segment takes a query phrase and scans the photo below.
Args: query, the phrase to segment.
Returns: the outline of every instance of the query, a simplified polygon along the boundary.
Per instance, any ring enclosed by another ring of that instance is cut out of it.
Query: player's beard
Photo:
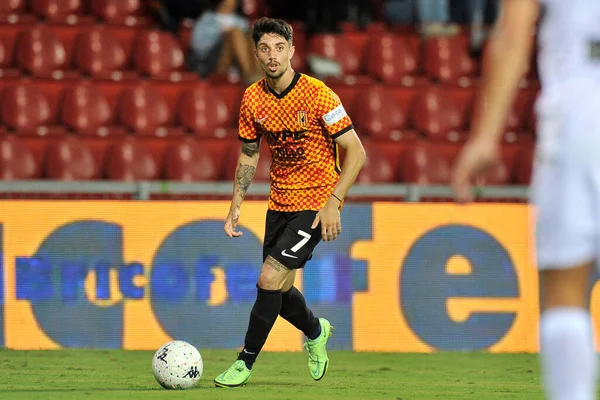
[[[284,65],[283,64],[279,64],[280,68],[274,72],[273,72],[268,69],[268,64],[266,67],[265,72],[268,77],[276,80],[282,77],[283,75],[287,70],[287,68],[282,66]]]

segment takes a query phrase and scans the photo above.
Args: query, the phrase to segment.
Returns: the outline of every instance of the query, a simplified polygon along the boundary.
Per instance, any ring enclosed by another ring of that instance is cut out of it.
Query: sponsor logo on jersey
[[[323,116],[323,119],[328,126],[332,125],[338,122],[344,118],[347,114],[342,104],[341,104]]]

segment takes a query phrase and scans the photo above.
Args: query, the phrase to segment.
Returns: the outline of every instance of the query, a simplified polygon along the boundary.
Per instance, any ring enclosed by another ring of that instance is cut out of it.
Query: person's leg
[[[222,39],[222,43],[220,44],[219,57],[213,72],[217,74],[222,75],[227,74],[228,70],[234,61],[233,56],[232,41],[231,36],[229,32],[224,32]]]
[[[590,279],[594,268],[594,263],[586,263],[579,266],[567,269],[541,271],[540,277],[541,309],[540,331],[541,353],[544,386],[550,400],[592,400],[596,398],[597,364],[592,323],[588,309],[588,292]]]
[[[249,40],[247,32],[238,28],[234,28],[229,32],[232,49],[235,60],[241,71],[243,77],[246,83],[252,83],[261,78],[262,75],[256,57],[254,57],[253,48],[250,40]]]
[[[313,340],[319,337],[321,330],[319,319],[314,316],[312,312],[307,306],[305,299],[302,293],[294,286],[295,275],[296,271],[294,269],[288,276],[282,290],[282,306],[280,312],[280,316],[285,319],[298,329],[304,333],[308,338]]]
[[[596,187],[600,187],[594,182],[595,168],[584,161],[566,159],[556,154],[552,157],[542,153],[535,168],[532,192],[537,215],[536,228],[536,252],[540,277],[540,359],[544,386],[549,400],[595,400],[597,366],[592,323],[588,309],[590,281],[593,272],[598,249]],[[546,121],[540,117],[541,130],[556,129],[557,120]]]
[[[250,314],[249,322],[242,351],[238,355],[238,359],[233,365],[214,380],[215,385],[222,387],[234,387],[243,385],[249,380],[252,367],[264,345],[271,330],[279,314],[282,302],[281,295],[281,289],[290,270],[272,257],[268,256],[263,265],[257,284],[257,296]]]

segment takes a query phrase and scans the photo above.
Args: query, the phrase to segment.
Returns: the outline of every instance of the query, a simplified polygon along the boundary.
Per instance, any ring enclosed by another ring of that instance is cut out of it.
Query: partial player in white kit
[[[472,181],[492,165],[500,156],[500,137],[517,88],[531,55],[534,33],[539,24],[538,40],[539,48],[538,61],[542,89],[536,104],[538,123],[538,138],[531,197],[536,208],[536,253],[540,276],[540,340],[543,381],[548,398],[552,400],[596,400],[597,364],[592,323],[589,312],[589,287],[600,258],[600,117],[600,0],[503,0],[502,9],[484,59],[483,83],[472,121],[472,135],[459,156],[452,181],[458,203],[473,200]]]

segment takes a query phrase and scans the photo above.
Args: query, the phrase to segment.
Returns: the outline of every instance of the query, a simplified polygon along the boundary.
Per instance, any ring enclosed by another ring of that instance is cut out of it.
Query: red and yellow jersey
[[[268,209],[287,212],[310,210],[320,210],[325,204],[338,180],[340,171],[337,146],[334,141],[335,138],[353,129],[352,122],[343,107],[338,96],[320,80],[302,74],[296,73],[289,87],[280,94],[273,92],[268,86],[264,78],[246,89],[241,105],[239,125],[239,139],[245,142],[254,142],[264,137],[270,149],[272,160],[270,172],[271,186]]]

